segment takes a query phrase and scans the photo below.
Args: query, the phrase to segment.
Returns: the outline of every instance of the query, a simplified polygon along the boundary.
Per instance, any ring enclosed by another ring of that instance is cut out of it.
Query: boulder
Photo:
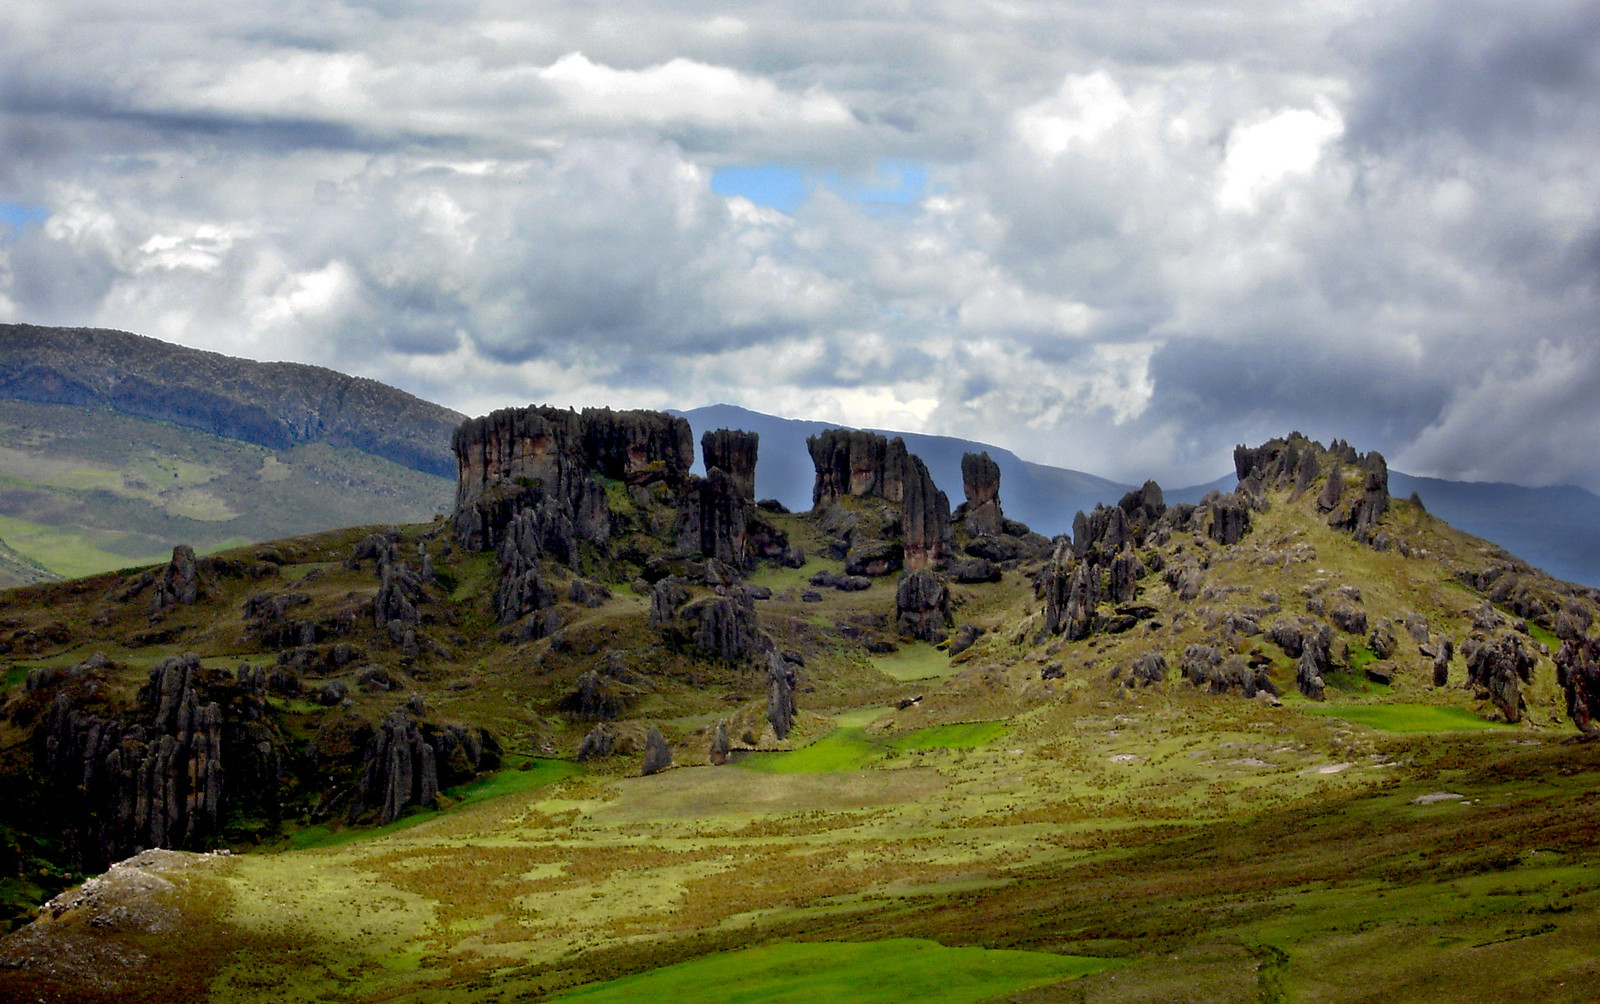
[[[672,767],[672,756],[671,749],[658,729],[652,725],[649,729],[645,742],[641,771],[641,776],[650,776]]]
[[[1461,648],[1467,664],[1467,678],[1480,697],[1492,701],[1500,710],[1508,722],[1519,722],[1526,709],[1520,684],[1529,682],[1537,659],[1516,634],[1505,634],[1490,638],[1478,636],[1469,639]]]
[[[1558,680],[1564,694],[1569,719],[1579,731],[1589,734],[1600,732],[1600,642],[1582,635],[1571,635],[1564,640],[1555,658]]]

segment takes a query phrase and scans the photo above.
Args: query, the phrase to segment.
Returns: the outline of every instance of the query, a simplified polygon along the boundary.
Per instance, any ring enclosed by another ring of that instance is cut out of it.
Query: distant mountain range
[[[314,366],[237,359],[123,332],[0,324],[0,537],[22,557],[2,585],[41,567],[68,576],[153,561],[177,542],[207,549],[361,523],[424,521],[451,505],[455,467],[449,439],[464,415],[383,384]],[[1538,488],[1420,478],[1393,471],[1390,491],[1400,497],[1416,491],[1431,512],[1563,579],[1600,587],[1600,496],[1571,486]],[[875,430],[903,437],[957,506],[962,500],[961,455],[987,451],[1002,469],[1001,500],[1006,514],[1048,535],[1069,532],[1075,512],[1118,501],[1133,486],[1074,470],[1032,463],[1005,449],[956,438]],[[830,424],[774,417],[728,404],[681,411],[698,437],[710,428],[742,428],[761,434],[756,493],[799,511],[810,507],[813,469],[804,441]],[[1231,472],[1208,484],[1166,488],[1168,502],[1196,502],[1210,490],[1234,487]]]

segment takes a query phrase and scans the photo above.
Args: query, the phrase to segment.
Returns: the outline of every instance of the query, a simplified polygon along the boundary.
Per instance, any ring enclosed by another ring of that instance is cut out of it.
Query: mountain
[[[1418,494],[1430,511],[1459,529],[1491,541],[1557,577],[1592,586],[1600,586],[1600,496],[1573,486],[1528,488],[1509,484],[1464,482],[1414,476],[1395,471],[1390,480],[1396,495]],[[1112,505],[1133,487],[1078,471],[1027,462],[1006,449],[957,438],[872,430],[904,438],[911,451],[921,456],[954,507],[962,501],[960,458],[966,452],[987,452],[1000,465],[1005,514],[1048,536],[1071,532],[1073,516],[1098,504]],[[812,470],[804,439],[832,426],[826,423],[782,419],[730,405],[716,405],[680,412],[692,425],[696,439],[708,430],[727,427],[760,433],[761,463],[757,471],[757,496],[777,498],[793,511],[809,510]],[[1167,502],[1198,503],[1209,491],[1231,491],[1237,480],[1231,473],[1203,485],[1164,488]]]
[[[456,467],[450,449],[450,433],[466,416],[375,381],[299,363],[262,363],[179,346],[142,336],[112,330],[0,324],[0,398],[38,403],[107,408],[120,413],[158,420],[279,451],[316,443],[352,448],[437,477],[454,477]]]
[[[1237,489],[1191,507],[1141,494],[1095,516],[1071,547],[1020,531],[980,503],[956,521],[939,504],[924,460],[868,433],[820,437],[814,511],[775,513],[745,495],[749,439],[720,437],[716,470],[695,478],[689,423],[661,413],[532,408],[469,421],[453,518],[402,527],[352,527],[5,593],[0,608],[0,928],[0,1000],[479,1002],[544,999],[579,990],[578,1000],[1217,1000],[1497,1000],[1592,1001],[1600,906],[1594,800],[1600,772],[1600,592],[1552,579],[1391,491],[1382,457],[1295,438],[1244,451]]]
[[[60,575],[79,576],[161,560],[180,542],[202,552],[370,521],[404,523],[428,520],[452,504],[454,465],[449,436],[463,416],[381,384],[310,366],[240,360],[119,332],[0,325],[0,536],[26,557]]]

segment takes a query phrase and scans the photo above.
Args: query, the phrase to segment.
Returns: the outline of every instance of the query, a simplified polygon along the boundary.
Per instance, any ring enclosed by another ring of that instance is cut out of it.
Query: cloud
[[[0,213],[0,318],[109,326],[259,358],[293,358],[377,377],[470,412],[528,400],[683,408],[723,400],[794,415],[967,436],[1125,480],[1206,481],[1227,470],[1231,445],[1297,429],[1381,449],[1417,473],[1600,485],[1584,456],[1600,411],[1589,361],[1600,350],[1600,3],[1564,0],[1516,10],[1486,1],[1400,0],[1377,11],[1357,5],[1152,4],[1135,17],[1089,2],[889,6],[768,2],[736,13],[698,1],[642,8],[623,20],[571,2],[281,5],[18,0],[0,8],[0,204],[28,208],[22,224]]]

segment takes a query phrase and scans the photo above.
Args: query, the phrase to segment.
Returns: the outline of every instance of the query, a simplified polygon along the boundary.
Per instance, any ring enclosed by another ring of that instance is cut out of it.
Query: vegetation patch
[[[751,754],[740,761],[739,765],[747,769],[768,773],[808,773],[845,771],[858,769],[886,754],[885,745],[867,738],[862,728],[843,728],[834,730],[808,746],[792,752]]]
[[[874,667],[897,681],[905,682],[928,679],[939,679],[953,676],[960,668],[953,665],[946,654],[933,646],[920,644],[903,644],[897,652],[873,657],[871,661]]]
[[[985,745],[1002,735],[1006,729],[1006,723],[999,721],[981,721],[931,727],[917,730],[892,738],[888,745],[897,750],[905,751],[944,748],[971,748]]]
[[[1353,706],[1307,706],[1306,710],[1317,715],[1337,718],[1382,731],[1402,733],[1423,733],[1485,730],[1512,727],[1501,723],[1490,722],[1462,708],[1415,704],[1385,704]]]
[[[1117,959],[971,947],[946,947],[930,940],[902,938],[860,943],[786,943],[716,955],[587,988],[558,999],[587,1002],[714,999],[725,1004],[826,1001],[861,1004],[915,1000],[932,1004],[964,1004],[1079,977],[1121,964]]]

